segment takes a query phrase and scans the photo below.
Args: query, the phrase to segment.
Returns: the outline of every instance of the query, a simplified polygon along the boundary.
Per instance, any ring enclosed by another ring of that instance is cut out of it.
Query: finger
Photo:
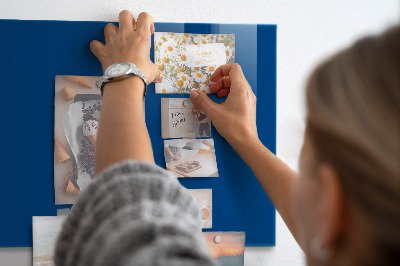
[[[215,108],[216,103],[215,103],[204,93],[197,90],[193,90],[190,94],[190,97],[193,103],[201,109],[212,119],[210,116],[211,115],[212,117],[214,106]]]
[[[233,82],[242,79],[243,79],[243,73],[241,68],[239,64],[235,63],[233,64],[229,64],[223,65],[217,68],[211,76],[210,79],[211,81],[215,82],[222,78],[223,77],[229,76],[232,83]]]
[[[230,89],[226,88],[219,90],[217,94],[219,97],[223,97],[227,96],[230,92]]]
[[[124,10],[120,12],[119,17],[119,33],[125,35],[130,33],[134,31],[134,20],[133,16],[131,12],[127,10]]]
[[[90,49],[95,56],[100,60],[102,56],[103,50],[105,46],[104,44],[96,40],[93,40],[90,44]]]
[[[145,12],[141,12],[138,17],[137,22],[136,32],[140,33],[146,36],[149,35],[149,37],[152,33],[152,29],[154,29],[154,20],[152,16]]]
[[[230,79],[229,77],[223,77],[223,78],[212,84],[209,89],[211,93],[218,93],[218,91],[224,88],[229,88],[231,84]]]
[[[104,33],[106,44],[114,42],[115,37],[118,33],[118,29],[114,24],[110,23],[109,23],[105,26],[104,31]]]

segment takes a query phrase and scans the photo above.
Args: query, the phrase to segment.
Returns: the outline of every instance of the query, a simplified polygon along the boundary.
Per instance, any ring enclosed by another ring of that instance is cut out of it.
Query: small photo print
[[[178,177],[219,177],[214,146],[214,140],[210,138],[208,139],[180,139],[164,140],[164,153],[167,170],[173,173]]]
[[[95,174],[94,162],[98,125],[102,101],[99,88],[96,87],[96,83],[102,77],[90,76],[79,76],[57,75],[55,78],[55,93],[54,104],[55,108],[54,135],[54,176],[55,204],[74,204],[78,196],[87,186],[93,178]]]
[[[203,232],[206,239],[206,242],[212,257],[216,258],[217,261],[220,266],[243,266],[244,264],[245,237],[245,232]]]
[[[54,254],[54,250],[57,238],[61,230],[63,222],[66,216],[32,216],[33,225],[32,223],[33,245],[33,266],[49,266],[54,265],[53,258]]]
[[[154,32],[154,44],[155,62],[159,69],[164,74],[164,78],[163,82],[155,84],[156,93],[189,93],[194,89],[209,93],[209,87],[211,84],[210,77],[215,70],[221,65],[227,64],[235,62],[235,34],[201,34],[183,33],[161,32]]]
[[[204,111],[194,105],[190,99],[191,98],[161,98],[161,118],[162,138],[188,138],[211,137],[211,120],[207,116]]]
[[[193,195],[197,201],[199,205],[202,221],[202,228],[212,228],[212,189],[189,189],[189,190]]]

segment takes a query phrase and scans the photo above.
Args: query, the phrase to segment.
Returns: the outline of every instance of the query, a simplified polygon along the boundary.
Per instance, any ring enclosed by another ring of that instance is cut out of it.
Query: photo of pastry
[[[178,177],[218,177],[218,171],[215,152],[214,141],[211,137],[207,139],[178,139],[164,140],[164,153],[167,170],[173,173]]]
[[[210,251],[212,257],[216,258],[219,266],[244,266],[245,237],[245,232],[204,232],[204,237],[205,235],[207,245]]]
[[[192,193],[199,205],[201,215],[202,223],[202,228],[212,228],[212,189],[190,189],[188,190]]]
[[[205,112],[193,104],[190,98],[161,98],[161,120],[162,138],[192,138],[211,137],[211,121],[205,113]]]
[[[55,204],[74,204],[77,197],[93,178],[95,173],[94,163],[97,132],[101,106],[101,98],[100,91],[96,86],[96,81],[102,77],[88,76],[73,76],[57,75],[55,78],[55,91],[54,106],[55,110],[54,133],[54,178]]]
[[[235,34],[201,34],[183,33],[161,32],[154,32],[154,55],[155,63],[160,71],[164,74],[164,80],[160,83],[155,83],[156,93],[189,93],[194,89],[209,93],[209,87],[211,84],[210,77],[215,70],[221,65],[227,64],[235,62]]]

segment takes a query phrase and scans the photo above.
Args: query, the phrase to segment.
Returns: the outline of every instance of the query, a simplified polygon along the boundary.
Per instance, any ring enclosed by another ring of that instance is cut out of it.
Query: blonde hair
[[[347,200],[357,207],[361,212],[368,227],[368,235],[371,239],[373,250],[377,252],[377,260],[386,265],[399,263],[400,259],[400,25],[388,30],[381,35],[368,37],[360,40],[347,49],[342,51],[325,61],[314,70],[307,83],[306,90],[307,112],[307,133],[310,137],[318,161],[331,164],[337,172]]]

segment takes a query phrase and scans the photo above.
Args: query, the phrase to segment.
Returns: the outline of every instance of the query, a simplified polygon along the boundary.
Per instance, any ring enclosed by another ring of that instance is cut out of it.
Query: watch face
[[[120,75],[127,74],[127,72],[130,68],[130,66],[128,63],[122,62],[124,63],[118,63],[113,65],[107,69],[105,74],[108,76],[113,77],[122,76]]]

